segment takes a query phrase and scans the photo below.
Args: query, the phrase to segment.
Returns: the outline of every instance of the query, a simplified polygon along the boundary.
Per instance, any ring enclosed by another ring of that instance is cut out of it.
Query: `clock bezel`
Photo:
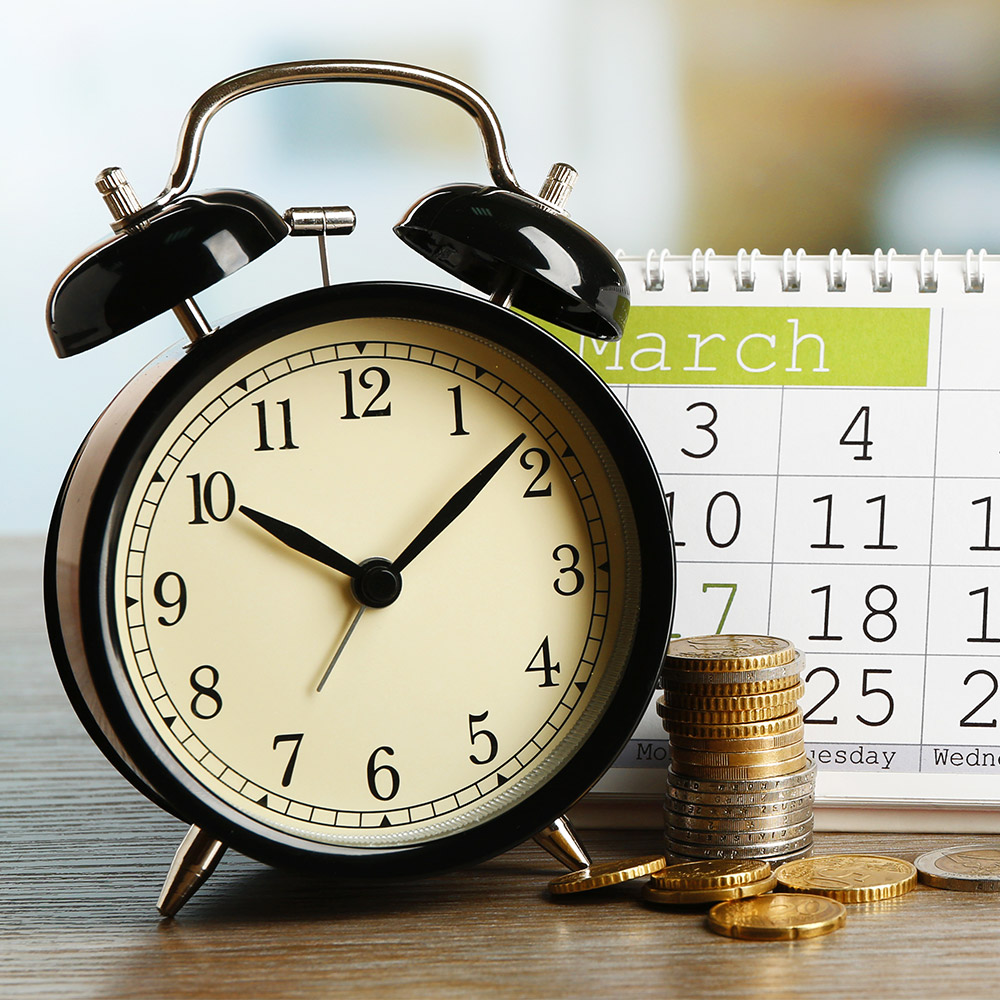
[[[53,652],[69,697],[95,742],[123,774],[157,804],[246,854],[264,862],[350,875],[394,876],[435,871],[479,861],[513,847],[563,814],[604,772],[627,741],[649,703],[669,637],[674,601],[674,561],[667,511],[655,467],[629,417],[602,380],[566,346],[525,318],[467,293],[404,283],[366,282],[308,290],[265,305],[191,345],[169,351],[130,382],[87,437],[70,469],[54,513],[46,558],[46,609]],[[152,444],[196,388],[258,346],[299,329],[335,320],[374,316],[426,320],[479,335],[525,359],[559,387],[595,427],[613,456],[633,512],[638,538],[639,610],[633,642],[619,685],[593,730],[567,763],[515,805],[473,827],[434,840],[387,848],[354,848],[302,840],[287,845],[281,833],[237,812],[244,825],[231,821],[209,803],[215,798],[192,777],[185,781],[166,766],[133,719],[113,678],[116,642],[109,624],[113,584],[109,543],[118,534],[130,488]]]

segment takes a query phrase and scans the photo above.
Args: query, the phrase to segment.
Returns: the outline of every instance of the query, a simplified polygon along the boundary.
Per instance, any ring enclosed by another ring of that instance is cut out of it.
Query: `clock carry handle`
[[[398,86],[424,91],[444,97],[466,110],[474,119],[481,133],[489,171],[496,186],[532,198],[518,183],[509,162],[499,121],[493,109],[478,92],[455,78],[421,67],[382,61],[331,60],[281,63],[248,70],[225,79],[202,94],[188,112],[181,129],[175,161],[166,186],[156,199],[115,222],[113,228],[118,231],[140,224],[159,212],[189,189],[198,164],[204,133],[211,118],[224,106],[239,98],[259,91],[296,84],[327,82],[368,82]]]

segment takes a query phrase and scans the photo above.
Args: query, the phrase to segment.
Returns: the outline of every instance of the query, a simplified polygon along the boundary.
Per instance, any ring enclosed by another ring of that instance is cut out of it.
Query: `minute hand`
[[[406,547],[393,563],[392,568],[399,573],[432,541],[466,509],[525,440],[526,434],[521,434],[505,448],[452,496],[438,512]]]

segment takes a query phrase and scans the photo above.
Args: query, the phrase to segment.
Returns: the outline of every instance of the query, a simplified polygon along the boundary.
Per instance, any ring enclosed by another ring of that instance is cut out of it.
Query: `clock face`
[[[389,852],[458,836],[539,797],[594,740],[634,683],[626,671],[639,631],[643,554],[633,501],[610,447],[588,414],[542,369],[473,321],[458,325],[387,308],[385,315],[285,317],[273,330],[190,370],[123,473],[105,540],[106,633],[113,684],[132,726],[172,783],[231,825],[265,841],[314,852]],[[648,664],[624,714],[639,712],[658,662]],[[666,642],[670,613],[668,593],[658,629]],[[501,324],[543,335],[503,312]],[[501,311],[483,306],[483,320]]]

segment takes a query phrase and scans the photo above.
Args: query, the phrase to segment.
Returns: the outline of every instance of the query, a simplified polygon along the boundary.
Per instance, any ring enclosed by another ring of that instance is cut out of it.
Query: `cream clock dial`
[[[371,845],[439,836],[503,807],[563,759],[594,698],[599,704],[624,660],[610,656],[617,636],[634,628],[635,594],[625,575],[626,546],[635,544],[635,528],[621,517],[605,451],[539,374],[476,337],[414,320],[360,319],[323,324],[276,340],[229,367],[186,403],[155,444],[127,501],[115,565],[116,623],[130,684],[165,748],[201,784],[236,809],[270,826],[323,842]],[[424,542],[419,535],[452,497],[478,474],[484,481],[475,496]],[[323,545],[343,554],[344,568],[330,567]]]

